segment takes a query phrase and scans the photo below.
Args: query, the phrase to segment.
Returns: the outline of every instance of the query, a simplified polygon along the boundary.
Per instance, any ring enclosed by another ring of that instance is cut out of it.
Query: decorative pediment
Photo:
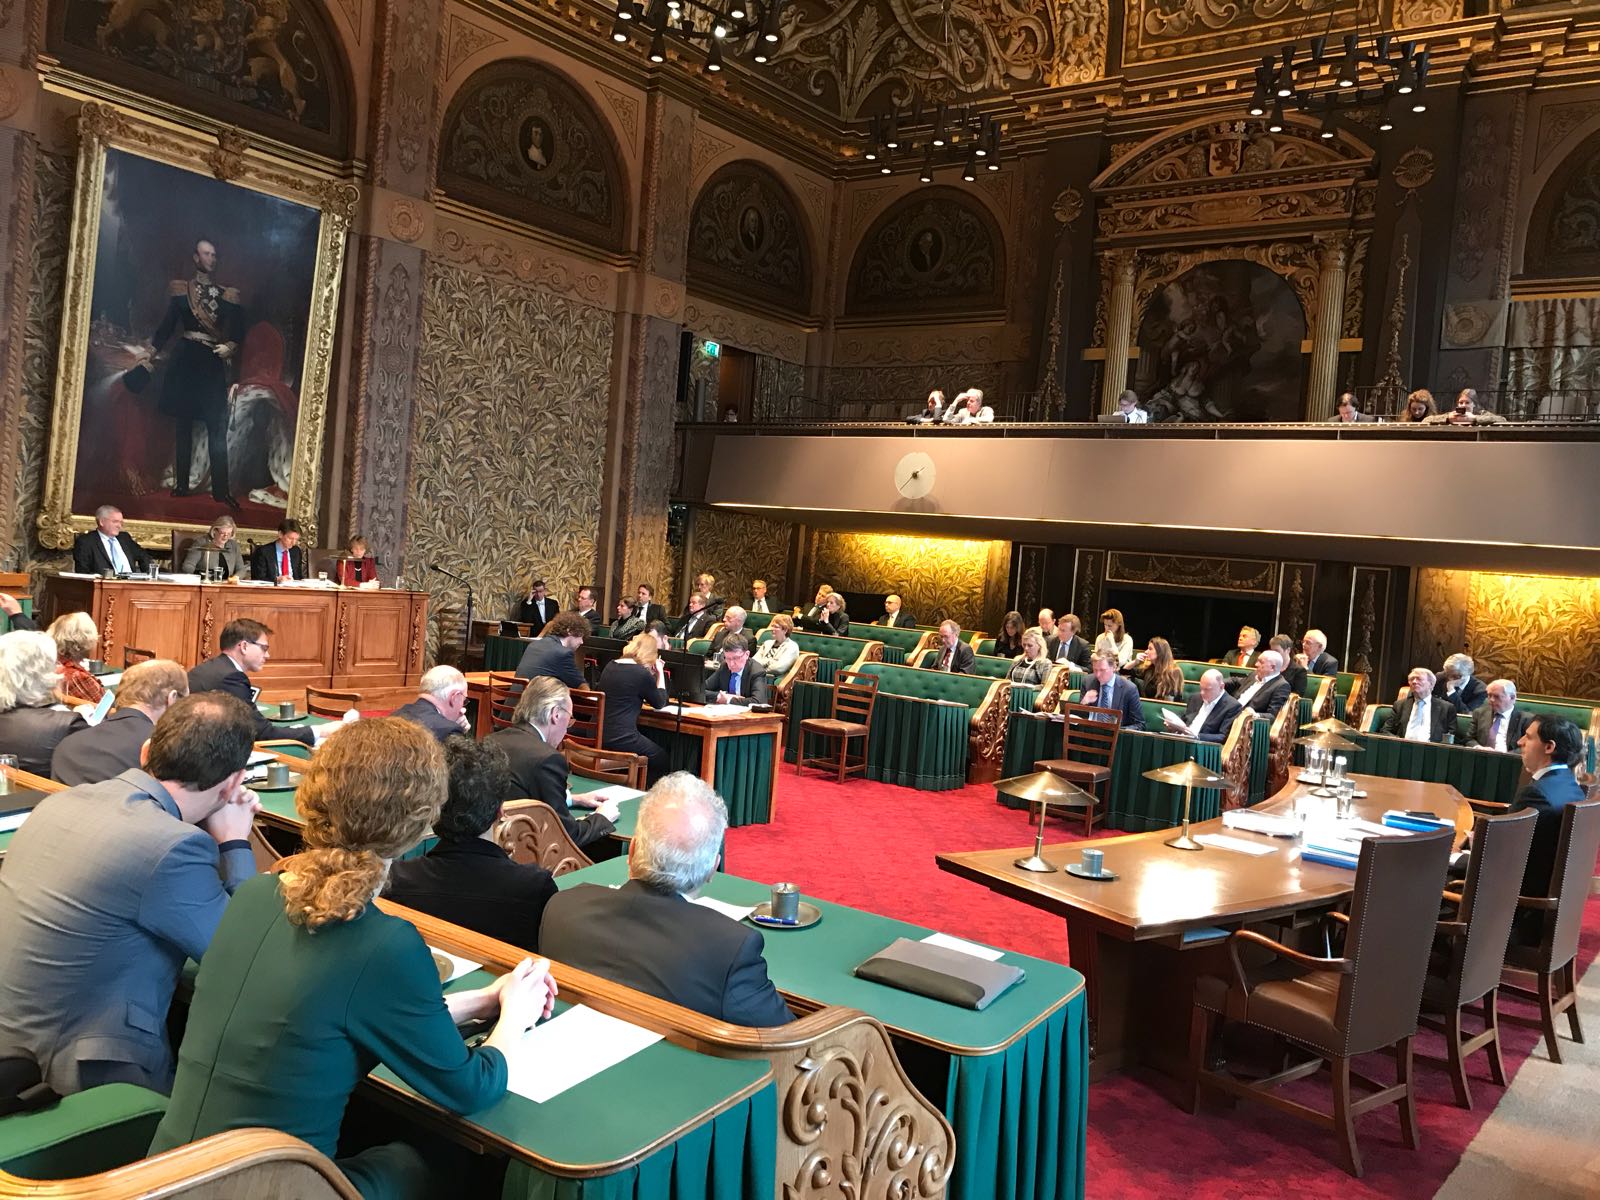
[[[1369,171],[1374,157],[1373,149],[1343,129],[1330,139],[1321,138],[1317,124],[1290,117],[1280,133],[1270,133],[1260,121],[1252,119],[1207,120],[1164,132],[1144,141],[1109,166],[1091,185],[1096,195],[1134,190],[1247,190],[1257,188],[1262,176],[1292,176],[1301,179],[1323,175],[1346,176]]]

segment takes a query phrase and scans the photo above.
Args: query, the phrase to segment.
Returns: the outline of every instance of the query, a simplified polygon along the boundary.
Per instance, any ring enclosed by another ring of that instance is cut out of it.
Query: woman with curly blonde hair
[[[303,774],[295,802],[306,822],[303,851],[281,861],[281,874],[259,876],[238,888],[207,951],[197,980],[170,1105],[153,1141],[152,1153],[230,1129],[264,1125],[293,1134],[333,1157],[349,1095],[376,1065],[385,1065],[423,1096],[457,1113],[473,1112],[497,1100],[507,1089],[506,1049],[552,1008],[556,988],[546,959],[527,959],[486,988],[443,995],[436,962],[414,926],[375,907],[391,861],[425,836],[448,794],[445,761],[440,744],[421,727],[403,719],[383,718],[351,725],[326,741]],[[364,1198],[448,1195],[454,1189],[413,1146],[392,1142],[337,1161]],[[455,1027],[461,1022],[498,1018],[484,1045],[470,1050]]]

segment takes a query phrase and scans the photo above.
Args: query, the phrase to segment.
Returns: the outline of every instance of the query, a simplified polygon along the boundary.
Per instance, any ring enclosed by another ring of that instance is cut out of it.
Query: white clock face
[[[935,481],[935,466],[930,456],[923,452],[913,452],[905,455],[896,465],[894,479],[897,490],[904,498],[919,499],[926,496],[932,491]]]

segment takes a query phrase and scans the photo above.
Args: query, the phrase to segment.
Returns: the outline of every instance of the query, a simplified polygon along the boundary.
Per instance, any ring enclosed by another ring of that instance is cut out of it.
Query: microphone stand
[[[461,584],[466,589],[466,612],[463,630],[463,651],[462,664],[466,665],[474,605],[472,584],[463,576],[444,569],[430,562],[429,569]]]

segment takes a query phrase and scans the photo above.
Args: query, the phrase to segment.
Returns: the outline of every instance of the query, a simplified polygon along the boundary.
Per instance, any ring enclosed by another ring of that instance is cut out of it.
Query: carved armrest
[[[1533,897],[1519,896],[1517,902],[1518,908],[1534,911],[1554,911],[1558,905],[1558,898],[1550,897]]]
[[[1439,920],[1436,926],[1436,931],[1439,935],[1451,938],[1458,938],[1465,937],[1469,927],[1466,922],[1457,920]]]
[[[1463,901],[1463,894],[1446,889],[1442,891],[1441,895],[1444,902],[1460,905]]]
[[[1292,949],[1260,933],[1250,930],[1235,930],[1229,939],[1229,949],[1237,988],[1242,993],[1248,993],[1250,989],[1239,952],[1240,942],[1246,942],[1263,947],[1279,957],[1311,970],[1330,970],[1342,974],[1351,974],[1354,970],[1354,962],[1346,958],[1317,958]]]
[[[1475,810],[1484,810],[1492,812],[1509,810],[1511,805],[1507,803],[1476,799],[1466,798],[1469,805]]]

